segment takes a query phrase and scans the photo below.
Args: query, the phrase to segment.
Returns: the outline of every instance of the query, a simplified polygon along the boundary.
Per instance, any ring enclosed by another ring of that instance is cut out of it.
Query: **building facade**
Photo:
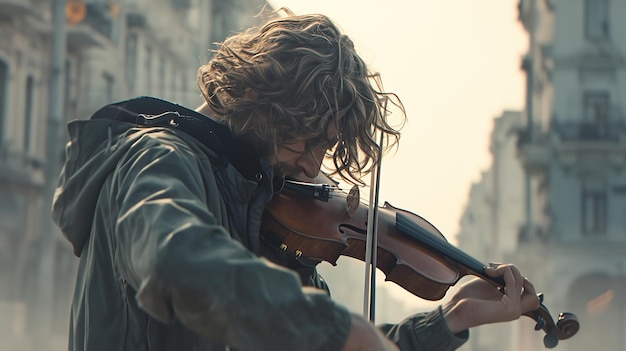
[[[0,339],[6,349],[19,350],[41,349],[56,350],[66,349],[69,306],[77,260],[48,217],[50,205],[46,193],[52,186],[45,169],[60,167],[67,139],[64,129],[65,121],[87,118],[100,107],[108,103],[140,95],[151,95],[194,108],[203,101],[196,84],[196,69],[208,61],[213,43],[223,40],[225,36],[259,22],[258,12],[272,10],[263,0],[105,0],[62,0],[65,20],[61,30],[64,39],[61,43],[55,35],[54,8],[57,0],[0,0],[0,283]],[[51,96],[61,96],[62,125],[54,126],[50,119]],[[64,42],[61,69],[52,65],[54,46]],[[59,143],[49,151],[48,129],[59,128]],[[53,69],[61,76],[63,91],[50,94],[55,82]]]
[[[595,349],[626,351],[626,258],[626,36],[626,24],[622,19],[626,12],[626,2],[618,0],[520,0],[519,5],[520,20],[529,36],[529,49],[521,63],[527,77],[527,97],[522,126],[518,134],[509,136],[519,144],[515,156],[522,167],[524,173],[513,185],[523,189],[522,207],[519,203],[501,203],[502,208],[494,210],[493,203],[478,200],[476,208],[467,208],[465,216],[482,209],[487,220],[498,221],[492,214],[522,215],[520,224],[510,223],[511,227],[499,228],[497,241],[513,243],[510,247],[497,247],[489,256],[509,258],[520,266],[544,294],[544,303],[554,318],[562,311],[575,313],[580,323],[580,331],[572,339],[559,342],[558,350],[578,351]],[[535,350],[543,348],[541,338],[533,330],[534,322],[527,319],[513,324],[497,337],[492,336],[492,343],[472,350]],[[475,242],[474,233],[466,223],[462,227],[460,236],[467,242]],[[494,156],[494,169],[498,163]]]
[[[460,221],[460,232],[457,236],[458,247],[485,264],[489,262],[514,262],[519,265],[515,255],[519,245],[518,241],[519,231],[524,228],[525,218],[524,171],[517,157],[517,135],[524,124],[524,114],[519,111],[504,111],[502,115],[494,119],[493,129],[489,145],[492,156],[492,166],[482,173],[479,181],[471,185],[467,204]],[[517,344],[514,331],[518,328],[518,322],[477,327],[472,329],[470,340],[460,350],[477,351],[518,350],[511,345]],[[540,337],[532,333],[527,338]],[[521,267],[525,273],[525,268]]]

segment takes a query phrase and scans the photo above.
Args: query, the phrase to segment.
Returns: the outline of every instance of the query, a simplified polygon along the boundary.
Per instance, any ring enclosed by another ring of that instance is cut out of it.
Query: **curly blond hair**
[[[269,155],[280,145],[303,137],[336,146],[327,152],[326,159],[332,159],[335,168],[330,174],[339,174],[345,181],[362,184],[361,177],[370,172],[377,163],[381,154],[397,144],[401,134],[388,123],[388,101],[400,108],[403,124],[405,119],[404,107],[395,94],[383,92],[379,75],[371,73],[355,49],[352,41],[345,35],[324,15],[295,15],[287,9],[281,9],[287,16],[280,17],[276,15],[263,24],[227,38],[214,53],[214,58],[198,69],[198,84],[215,118],[228,125],[233,134],[249,138],[262,153]],[[338,140],[328,140],[327,130],[334,126],[339,132]],[[382,132],[385,142],[380,147],[376,141]]]

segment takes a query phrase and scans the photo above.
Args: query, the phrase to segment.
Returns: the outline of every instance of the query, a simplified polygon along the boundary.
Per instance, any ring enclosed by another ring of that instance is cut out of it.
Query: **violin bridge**
[[[349,192],[346,198],[346,208],[347,214],[349,217],[353,217],[352,216],[358,207],[360,202],[360,193],[359,189],[357,185],[354,185]]]

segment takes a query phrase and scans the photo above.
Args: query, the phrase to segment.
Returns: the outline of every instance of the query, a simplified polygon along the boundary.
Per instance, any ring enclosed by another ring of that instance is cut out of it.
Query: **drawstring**
[[[109,152],[109,154],[112,150],[112,126],[109,124],[107,127],[107,152]]]
[[[107,142],[106,149],[107,153],[110,153],[116,150],[117,146],[117,144],[114,144],[113,141],[113,134],[112,132],[113,128],[111,124],[107,125]]]

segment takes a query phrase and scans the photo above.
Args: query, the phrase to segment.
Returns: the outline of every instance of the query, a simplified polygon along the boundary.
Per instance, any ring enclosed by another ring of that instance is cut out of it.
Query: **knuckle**
[[[533,305],[533,309],[535,309],[539,307],[540,306],[540,302],[541,302],[538,296],[535,295],[535,297]]]

